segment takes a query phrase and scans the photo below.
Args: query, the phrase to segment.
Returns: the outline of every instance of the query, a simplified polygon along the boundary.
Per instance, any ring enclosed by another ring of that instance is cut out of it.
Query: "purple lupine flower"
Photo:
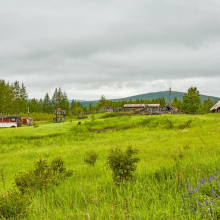
[[[201,178],[201,183],[204,184],[205,184],[204,180],[202,179]]]
[[[214,175],[213,173],[212,178],[214,181]]]
[[[192,191],[191,190],[190,188],[190,195]]]
[[[198,205],[199,207],[199,201],[197,201]]]
[[[193,192],[195,195],[196,192],[194,188],[193,187]]]
[[[213,199],[212,200],[211,198],[210,203],[213,204]]]
[[[194,209],[196,213],[197,211],[196,207],[195,209]]]
[[[207,206],[208,204],[207,198],[206,197],[205,200]]]
[[[208,182],[210,183],[212,179],[212,177],[209,177]]]
[[[216,175],[218,172],[218,170],[216,170]]]
[[[187,188],[189,188],[189,183],[187,181]]]
[[[217,201],[219,201],[219,197],[217,195]]]
[[[213,188],[212,187],[212,192],[215,197],[215,193]]]
[[[219,178],[220,180],[220,176],[219,174]]]

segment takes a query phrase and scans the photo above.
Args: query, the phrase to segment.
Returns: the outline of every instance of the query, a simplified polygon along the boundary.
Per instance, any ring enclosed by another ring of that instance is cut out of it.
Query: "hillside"
[[[155,99],[160,97],[164,97],[167,103],[169,102],[169,91],[159,91],[161,92],[150,93],[142,94],[128,97],[116,99],[109,99],[113,101],[128,100],[144,99],[148,99],[150,100]],[[213,103],[216,103],[220,98],[212,96],[200,95],[201,99],[202,103],[203,102],[209,98],[211,99]],[[172,101],[175,96],[179,99],[182,100],[184,93],[182,92],[172,91],[171,97]],[[91,104],[96,105],[98,101],[84,101],[80,103],[82,103],[84,107],[87,106],[88,108],[89,104],[89,103],[93,103]]]

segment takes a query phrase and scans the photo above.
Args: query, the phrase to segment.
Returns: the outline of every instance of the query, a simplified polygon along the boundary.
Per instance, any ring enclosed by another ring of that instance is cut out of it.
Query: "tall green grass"
[[[42,124],[37,128],[31,127],[24,127],[13,129],[0,129],[0,168],[5,164],[5,178],[7,190],[13,188],[14,176],[19,172],[27,172],[41,158],[50,160],[60,155],[68,167],[73,170],[73,175],[57,186],[44,193],[38,193],[31,198],[32,203],[28,215],[23,219],[204,219],[201,213],[195,214],[191,213],[190,209],[184,208],[183,195],[188,194],[187,181],[192,185],[197,184],[197,179],[207,177],[220,168],[220,114],[211,114],[201,116],[177,115],[117,117],[104,119],[97,119],[93,122],[89,119],[80,120],[83,125],[77,125],[78,120],[58,124],[54,123]],[[118,186],[113,182],[111,173],[105,165],[110,149],[120,148],[124,149],[129,145],[139,150],[140,161],[137,165],[136,182]],[[88,151],[94,150],[98,155],[95,167],[84,164],[84,157]],[[88,130],[98,130],[113,127],[118,129],[99,133],[93,133]],[[179,130],[179,125],[185,123],[192,119],[190,126]],[[168,129],[166,125],[167,119],[171,121],[174,127]],[[1,181],[0,191],[3,191],[3,185]],[[130,129],[124,128],[130,125]]]

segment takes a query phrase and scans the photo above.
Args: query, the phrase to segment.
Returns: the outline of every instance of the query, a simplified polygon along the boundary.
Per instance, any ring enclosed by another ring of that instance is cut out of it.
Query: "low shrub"
[[[34,169],[28,173],[17,173],[19,174],[15,176],[15,183],[18,188],[22,193],[40,190],[41,191],[46,189],[53,185],[57,185],[59,184],[59,180],[71,176],[73,172],[71,170],[67,170],[65,166],[64,165],[64,161],[60,158],[62,157],[57,157],[56,159],[55,157],[49,166],[48,161],[40,159],[36,164]]]
[[[12,190],[5,195],[5,194],[0,194],[0,218],[3,219],[9,219],[13,218],[17,219],[22,217],[25,216],[28,211],[28,207],[30,203],[29,196],[25,194],[26,195],[23,195],[19,192],[15,190]]]
[[[179,125],[178,128],[181,129],[189,128],[191,123],[192,123],[192,120],[188,120],[188,121]]]
[[[173,122],[171,121],[172,120],[166,119],[164,123],[164,127],[168,129],[170,129],[174,128]]]
[[[93,166],[95,165],[98,155],[96,152],[92,151],[88,151],[84,157],[84,162],[85,162]]]
[[[116,148],[115,150],[111,150],[107,159],[107,163],[106,164],[112,171],[113,178],[114,182],[118,184],[122,182],[127,182],[133,179],[134,178],[134,174],[136,170],[137,166],[137,162],[138,163],[140,159],[137,157],[138,151],[137,149],[132,149],[132,147],[130,146],[124,151],[120,150],[122,149]]]

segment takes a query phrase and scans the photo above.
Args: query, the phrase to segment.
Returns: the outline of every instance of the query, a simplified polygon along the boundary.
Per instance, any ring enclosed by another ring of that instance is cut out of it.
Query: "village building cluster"
[[[138,113],[139,112],[145,114],[150,114],[150,115],[154,114],[158,114],[175,113],[179,113],[179,109],[174,107],[170,105],[165,105],[167,106],[160,107],[160,104],[125,104],[123,107],[119,108],[112,108],[108,106],[104,106],[104,107],[99,109],[99,112],[121,112],[119,111],[128,112],[134,112]]]
[[[160,104],[126,104],[122,107],[116,108],[112,108],[108,106],[104,106],[98,110],[99,114],[101,112],[129,112],[140,113],[148,115],[168,114],[171,113],[171,114],[180,113],[180,111],[178,108],[174,107],[170,104],[161,107]],[[0,128],[2,128],[21,127],[22,123],[23,125],[32,126],[33,124],[33,119],[29,117],[23,118],[20,117],[22,116],[0,116]],[[60,122],[64,121],[65,123],[66,112],[65,110],[61,110],[61,108],[58,108],[55,112],[55,118],[53,118],[54,123],[55,122]],[[220,100],[210,109],[211,113],[220,113]],[[28,115],[29,113],[29,108],[28,110]]]

